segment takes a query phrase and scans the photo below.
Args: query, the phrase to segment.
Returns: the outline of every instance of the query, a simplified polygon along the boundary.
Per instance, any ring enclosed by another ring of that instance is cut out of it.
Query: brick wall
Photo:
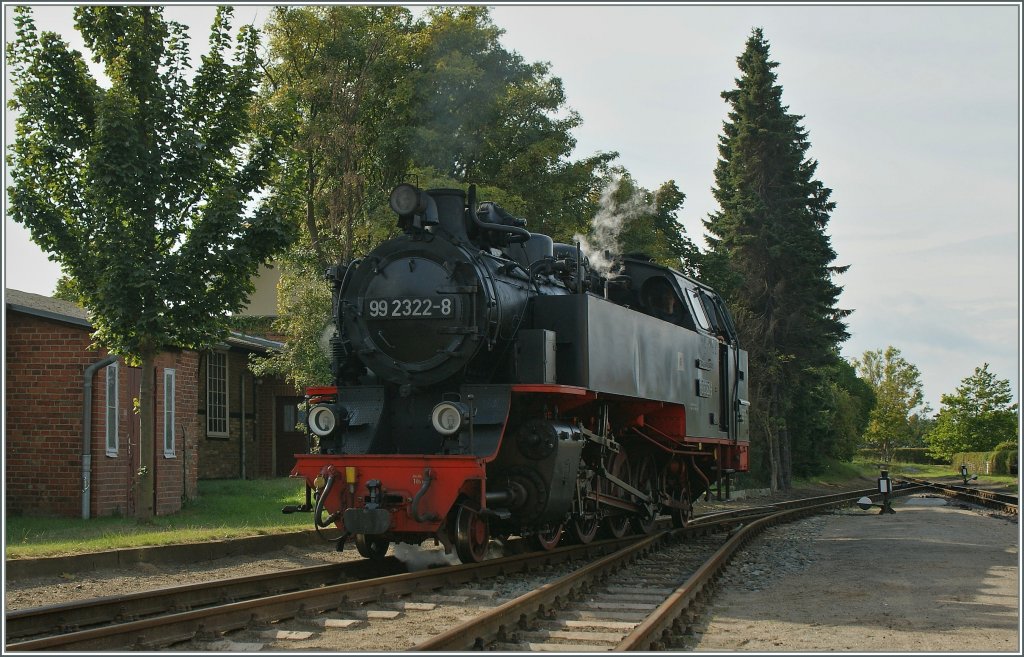
[[[267,391],[284,390],[287,395],[296,395],[294,388],[275,377],[255,377],[248,367],[249,352],[230,349],[227,353],[228,401],[228,436],[210,435],[207,429],[207,354],[203,353],[199,361],[198,376],[200,395],[198,401],[198,425],[200,465],[199,479],[220,479],[241,478],[243,474],[242,462],[244,457],[244,478],[249,479],[275,476],[273,454],[274,403]]]
[[[82,428],[84,372],[89,365],[106,357],[106,351],[90,348],[91,332],[88,328],[8,310],[5,329],[6,351],[6,455],[5,494],[8,514],[80,517],[82,509]],[[198,420],[196,415],[198,355],[193,352],[171,351],[161,354],[156,361],[155,430],[156,514],[161,515],[178,512],[184,495],[196,496]],[[93,378],[92,396],[90,509],[92,517],[134,513],[138,493],[136,473],[139,467],[139,418],[133,411],[133,399],[138,396],[142,372],[119,362],[119,446],[116,454],[106,455],[105,386],[109,368],[98,369]],[[176,370],[175,418],[179,428],[173,458],[163,457],[163,372],[168,367]]]
[[[81,514],[82,390],[83,372],[87,365],[104,357],[106,352],[89,350],[90,335],[87,329],[8,311],[6,318],[5,446],[6,450],[5,495],[8,514],[72,516]]]

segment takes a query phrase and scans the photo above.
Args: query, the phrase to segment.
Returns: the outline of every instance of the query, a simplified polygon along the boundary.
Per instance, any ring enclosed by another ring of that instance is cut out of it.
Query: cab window
[[[703,306],[695,290],[689,288],[685,288],[686,294],[689,300],[693,315],[699,327],[705,331],[711,331],[711,326]]]

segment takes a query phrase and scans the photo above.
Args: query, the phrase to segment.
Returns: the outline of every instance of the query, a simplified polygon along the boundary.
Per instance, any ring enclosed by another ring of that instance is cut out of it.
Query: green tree
[[[567,106],[562,80],[550,74],[550,64],[543,62],[528,63],[517,53],[506,50],[499,41],[504,31],[493,23],[487,7],[479,6],[442,7],[429,11],[418,36],[413,162],[461,184],[475,183],[505,190],[512,196],[505,205],[509,211],[528,220],[528,229],[565,241],[584,228],[593,208],[593,192],[600,189],[600,176],[617,154],[601,153],[575,161],[568,159],[577,142],[570,132],[583,122],[579,114]]]
[[[314,256],[322,270],[339,259],[347,260],[387,235],[374,220],[373,212],[407,170],[412,88],[407,80],[411,72],[411,13],[402,6],[297,6],[275,8],[265,27],[269,45],[258,115],[263,125],[286,131],[289,137],[281,155],[288,164],[274,183],[293,199],[292,214],[304,230],[301,248]]]
[[[281,276],[275,329],[289,337],[283,352],[254,362],[254,369],[262,373],[279,372],[298,387],[329,381],[329,362],[319,345],[330,316],[330,290],[322,279],[327,266],[362,256],[394,230],[394,220],[386,209],[388,194],[407,172],[411,122],[413,28],[410,11],[398,6],[300,6],[275,8],[266,26],[269,48],[257,114],[263,126],[284,131],[289,137],[279,156],[287,163],[273,183],[289,201],[283,211],[299,229],[300,238],[277,262]]]
[[[720,208],[705,221],[709,250],[702,264],[702,274],[729,301],[742,342],[750,352],[752,419],[752,448],[773,489],[789,487],[791,471],[790,429],[802,421],[794,406],[795,394],[815,378],[813,370],[829,363],[837,345],[848,337],[843,319],[850,312],[836,307],[841,288],[832,279],[847,268],[832,266],[835,256],[826,229],[834,203],[829,199],[832,192],[814,177],[818,163],[806,156],[810,145],[807,132],[800,126],[801,116],[790,114],[782,102],[782,87],[776,84],[776,62],[770,60],[769,45],[760,28],[754,29],[738,62],[741,74],[734,89],[721,93],[730,108],[719,142],[720,157],[715,172],[714,194]]]
[[[83,295],[76,280],[66,275],[62,274],[55,286],[52,296],[54,298],[72,302],[82,306],[83,303]]]
[[[678,219],[678,213],[684,203],[685,195],[671,179],[652,192],[638,185],[624,169],[616,167],[614,180],[609,176],[608,189],[615,191],[603,204],[603,210],[617,209],[621,211],[621,223],[615,245],[609,245],[616,254],[641,253],[653,258],[658,263],[681,271],[687,274],[695,274],[699,254],[697,248],[687,234],[685,228]]]
[[[869,385],[858,377],[852,365],[844,360],[836,353],[831,364],[811,370],[802,380],[802,387],[794,396],[794,413],[803,419],[790,430],[793,447],[792,469],[795,476],[810,476],[823,470],[828,460],[852,461],[869,420],[869,414],[874,405],[874,395]]]
[[[279,185],[291,203],[287,212],[301,229],[301,237],[279,262],[282,273],[277,330],[289,337],[284,352],[258,364],[261,371],[281,373],[298,386],[326,382],[327,357],[316,347],[330,315],[330,294],[321,276],[327,265],[359,258],[395,232],[395,220],[386,202],[394,184],[407,180],[422,187],[478,185],[482,200],[493,200],[529,222],[528,228],[566,241],[585,224],[599,174],[615,154],[603,154],[575,162],[567,159],[575,144],[570,132],[580,118],[566,107],[561,81],[549,75],[547,64],[529,64],[500,45],[501,30],[491,23],[487,7],[449,7],[430,10],[423,21],[411,22],[408,11],[399,7],[292,7],[276,10],[266,28],[269,39],[267,81],[262,90],[260,117],[269,127],[283,123],[291,136]]]
[[[872,388],[877,402],[870,414],[869,422],[863,436],[865,446],[880,450],[883,462],[889,463],[896,448],[913,446],[917,426],[922,420],[914,415],[924,416],[932,410],[923,402],[923,391],[918,368],[902,357],[900,350],[890,345],[884,350],[866,351],[860,360],[854,360],[853,364],[859,375]]]
[[[1018,425],[1018,404],[1013,402],[1009,380],[997,378],[988,368],[990,364],[984,363],[982,367],[976,367],[973,374],[963,379],[955,394],[942,394],[941,405],[934,428],[924,437],[930,454],[938,458],[949,459],[958,452],[989,451],[1001,442],[1019,440]]]
[[[153,358],[166,344],[199,350],[225,334],[229,315],[245,306],[257,268],[288,242],[291,233],[272,211],[270,202],[250,203],[264,189],[274,161],[272,138],[252,135],[249,110],[256,88],[258,35],[247,26],[238,31],[231,63],[231,8],[219,8],[210,33],[210,50],[189,83],[188,35],[184,25],[164,20],[160,6],[83,6],[75,9],[76,28],[111,83],[104,89],[90,74],[83,58],[52,32],[37,33],[29,8],[15,8],[16,39],[6,46],[15,94],[9,107],[17,111],[15,143],[7,156],[13,183],[8,190],[10,216],[29,229],[34,240],[55,259],[74,282],[96,328],[94,339],[111,351],[142,364],[141,414],[142,426],[138,516],[146,518],[153,514]]]

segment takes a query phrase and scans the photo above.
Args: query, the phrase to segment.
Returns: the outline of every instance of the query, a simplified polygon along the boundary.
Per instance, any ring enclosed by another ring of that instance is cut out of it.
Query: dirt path
[[[894,515],[854,508],[776,528],[735,558],[725,581],[712,601],[711,619],[691,649],[700,652],[793,652],[797,651],[878,652],[1020,652],[1020,594],[1019,563],[1020,527],[1016,521],[932,497],[917,495],[896,499]],[[799,541],[796,555],[784,556],[786,546],[777,545],[778,540]]]

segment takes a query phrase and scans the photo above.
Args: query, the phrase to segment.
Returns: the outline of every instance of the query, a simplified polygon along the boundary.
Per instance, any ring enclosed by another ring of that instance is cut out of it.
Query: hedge
[[[951,463],[958,468],[960,464],[966,463],[971,474],[1000,475],[1007,475],[1014,474],[1018,463],[1018,450],[1016,445],[1011,443],[998,446],[995,450],[986,452],[968,452],[955,454]]]

